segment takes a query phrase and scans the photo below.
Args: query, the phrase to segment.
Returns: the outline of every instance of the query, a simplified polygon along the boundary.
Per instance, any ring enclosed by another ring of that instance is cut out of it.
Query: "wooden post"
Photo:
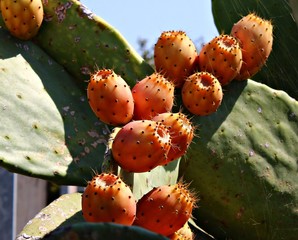
[[[4,169],[0,167],[0,235],[0,239],[6,240],[15,239],[17,235],[21,231],[28,221],[34,217],[38,212],[46,206],[47,194],[47,182],[43,180],[39,179],[11,173]]]
[[[29,177],[22,175],[16,175],[16,186],[17,190],[15,194],[16,200],[16,220],[15,218],[16,224],[16,234],[20,233],[20,232],[29,220],[33,218],[36,214],[46,206],[47,196],[47,182],[43,180],[36,178]]]
[[[13,215],[14,203],[13,198],[14,192],[13,194],[14,186],[14,174],[9,172],[4,169],[0,167],[0,221],[0,239],[5,239],[9,240],[11,239],[15,239],[15,233],[14,235],[15,229],[14,231],[15,227],[13,220]]]

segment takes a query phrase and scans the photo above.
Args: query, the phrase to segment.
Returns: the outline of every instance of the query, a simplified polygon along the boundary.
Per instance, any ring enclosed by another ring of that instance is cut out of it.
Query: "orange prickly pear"
[[[37,34],[40,27],[42,23],[44,14],[43,9],[42,1],[40,0],[0,0],[1,8],[1,13],[6,26],[12,35],[18,38],[23,40],[27,40],[33,38]]]
[[[217,110],[220,105],[222,101],[223,95],[222,87],[220,83],[211,73],[205,72],[198,72],[188,77],[182,89],[181,96],[182,94],[182,100],[185,107],[193,114],[202,116],[209,115]]]
[[[122,77],[116,74],[113,70],[109,69],[102,69],[93,74],[90,79],[87,90],[87,95],[90,106],[93,111],[99,119],[103,122],[114,126],[123,125],[127,123],[132,119],[134,107],[134,103],[131,90],[129,86]]]
[[[211,40],[211,41],[204,45],[200,52],[198,57],[199,65],[201,71],[206,71],[211,73],[218,79],[222,86],[226,85],[232,81],[240,71],[242,64],[242,52],[239,44],[237,39],[229,35],[219,35]]]
[[[266,62],[271,52],[273,43],[273,26],[271,22],[263,19],[253,13],[251,13],[241,19],[232,27],[231,34],[233,36],[239,40],[242,51],[242,57],[243,61],[240,73],[236,76],[235,80],[243,80],[251,77],[257,73],[263,66]]]
[[[166,236],[169,236],[184,226],[184,224],[188,221],[192,214],[192,211],[196,203],[196,199],[192,193],[188,190],[187,186],[180,183],[172,185],[166,185],[154,188],[144,195],[137,203],[137,211],[136,218],[134,224]]]
[[[135,105],[134,106],[134,120],[146,119],[150,119],[160,113],[166,112],[170,112],[173,106],[174,102],[174,85],[169,81],[162,75],[158,73],[154,73],[146,77],[140,81],[132,88],[132,92],[134,100]]]
[[[92,180],[88,182],[88,184],[83,193],[82,198],[82,211],[84,219],[89,222],[112,222],[127,225],[132,225],[136,215],[136,201],[132,193],[130,188],[122,181],[120,177],[110,173],[102,173],[102,174],[94,176]]]
[[[168,112],[170,113],[163,113],[159,114],[152,119],[153,120],[159,122],[160,122],[165,125],[168,129],[171,136],[171,147],[169,151],[168,156],[165,162],[165,164],[166,164],[180,157],[185,154],[189,146],[193,139],[194,135],[194,128],[192,124],[185,114],[181,112],[176,113],[172,113]]]
[[[161,123],[155,121],[149,120],[137,120],[128,123],[119,130],[114,139],[112,143],[112,154],[114,159],[121,167],[127,171],[132,172],[145,172],[151,170],[161,164],[167,159],[167,155],[169,151],[171,144],[171,138],[168,129]]]
[[[174,83],[175,87],[181,88],[184,82],[186,77],[190,75],[193,71],[195,66],[195,60],[198,54],[195,45],[185,32],[181,31],[165,31],[161,33],[161,34],[155,45],[154,50],[154,60],[155,66],[157,71],[165,75],[165,77]]]

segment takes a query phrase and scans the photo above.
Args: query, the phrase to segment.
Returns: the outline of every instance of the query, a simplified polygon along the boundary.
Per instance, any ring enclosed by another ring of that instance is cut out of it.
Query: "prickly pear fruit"
[[[241,19],[232,27],[231,34],[233,36],[239,40],[242,51],[242,57],[243,61],[242,66],[239,73],[235,79],[239,80],[243,80],[251,77],[257,73],[263,66],[267,60],[270,54],[272,49],[273,39],[273,26],[271,22],[263,19],[253,13],[251,13]]]
[[[168,236],[170,240],[192,240],[194,239],[194,235],[192,231],[189,226],[188,222],[186,222],[183,227],[178,230],[174,233],[172,235]]]
[[[196,204],[196,200],[193,194],[188,190],[187,186],[181,183],[179,183],[172,185],[166,185],[154,188],[144,195],[141,198],[137,203],[137,209],[136,218],[134,224],[166,236],[169,236],[184,226],[184,225],[188,220],[191,217],[192,211]]]
[[[188,77],[182,89],[181,96],[182,94],[182,100],[185,107],[193,114],[203,116],[208,115],[216,111],[220,105],[222,101],[223,95],[222,87],[220,83],[211,73],[205,72],[197,72]]]
[[[154,60],[156,71],[161,72],[167,78],[174,83],[177,88],[181,88],[184,82],[186,77],[192,73],[194,69],[195,60],[198,54],[195,45],[185,32],[181,31],[163,31],[155,44],[154,51]]]
[[[0,0],[1,8],[1,13],[4,20],[6,26],[12,35],[18,38],[23,40],[27,40],[33,38],[37,34],[40,27],[42,23],[44,14],[43,9],[42,0]]]
[[[92,180],[88,182],[88,184],[83,193],[82,198],[82,211],[84,219],[89,222],[112,222],[121,224],[126,225],[132,225],[136,215],[136,201],[134,197],[130,188],[122,181],[120,177],[110,173],[102,173],[102,174],[94,176]]]
[[[160,113],[166,112],[170,112],[173,106],[174,102],[174,85],[169,81],[162,75],[158,73],[153,73],[135,84],[135,85],[132,89],[132,93],[134,100],[135,105],[134,106],[134,120],[146,119],[150,119]]]
[[[212,39],[211,41],[204,45],[199,54],[198,59],[199,65],[201,71],[206,71],[211,73],[218,79],[222,86],[227,85],[230,81],[234,79],[239,72],[242,65],[242,52],[239,43],[237,39],[229,35],[222,34]]]
[[[133,115],[134,103],[132,94],[131,90],[129,86],[122,77],[116,74],[113,70],[109,69],[102,69],[91,75],[90,80],[88,84],[87,93],[88,100],[92,110],[101,121],[108,124],[115,126],[123,125],[127,123],[131,120]]]
[[[186,115],[181,112],[177,112],[179,113],[163,113],[159,114],[152,119],[153,120],[159,122],[160,122],[165,125],[168,129],[171,136],[171,147],[169,151],[167,159],[164,164],[166,164],[180,157],[185,154],[189,146],[193,139],[194,135],[194,128],[192,124]]]
[[[131,172],[145,172],[150,170],[154,168],[159,165],[167,159],[167,155],[171,146],[171,139],[170,134],[168,130],[163,124],[150,120],[137,120],[128,123],[121,128],[116,135],[113,141],[112,146],[112,154],[115,161],[125,170]]]

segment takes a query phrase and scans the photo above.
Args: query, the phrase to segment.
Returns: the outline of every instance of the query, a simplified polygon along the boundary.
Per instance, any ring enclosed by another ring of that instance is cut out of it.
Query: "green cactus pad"
[[[121,75],[130,85],[134,85],[136,81],[153,72],[153,69],[142,59],[117,30],[102,19],[94,14],[77,0],[53,0],[44,2],[45,20],[36,39],[37,43],[59,63],[65,67],[71,74],[82,82],[89,78],[89,74],[94,72],[97,68],[112,68],[116,73]]]
[[[18,240],[29,239],[41,239],[47,234],[54,230],[58,227],[68,226],[75,223],[84,222],[82,215],[81,208],[81,193],[74,193],[72,194],[66,194],[61,196],[39,212],[34,218],[29,221],[23,229],[18,235],[16,239]]]
[[[6,32],[0,29],[0,77],[1,81],[0,96],[1,107],[0,112],[1,116],[0,135],[0,165],[11,171],[31,176],[50,180],[60,184],[79,185],[85,185],[87,179],[91,178],[92,170],[100,172],[100,167],[106,147],[108,134],[106,125],[100,123],[91,110],[84,92],[79,89],[70,75],[51,58],[36,46],[30,42],[17,41]]]
[[[181,173],[186,181],[192,182],[190,186],[196,189],[200,198],[199,207],[194,213],[197,224],[218,239],[236,239],[249,240],[253,239],[268,240],[296,240],[298,235],[298,162],[298,102],[282,91],[274,90],[262,84],[250,80],[241,82],[234,82],[227,87],[222,104],[217,112],[207,117],[197,117],[193,119],[198,128],[198,136],[191,145],[185,160],[181,160]]]
[[[219,32],[230,33],[233,24],[249,13],[254,12],[261,17],[272,21],[274,38],[272,51],[266,64],[258,74],[252,77],[256,81],[264,83],[273,88],[283,90],[287,92],[291,96],[298,99],[298,86],[297,82],[298,76],[298,71],[296,62],[298,58],[298,41],[298,27],[294,17],[297,16],[297,9],[294,8],[298,5],[291,0],[248,0],[244,1],[234,0],[212,0],[212,9],[215,23]]]

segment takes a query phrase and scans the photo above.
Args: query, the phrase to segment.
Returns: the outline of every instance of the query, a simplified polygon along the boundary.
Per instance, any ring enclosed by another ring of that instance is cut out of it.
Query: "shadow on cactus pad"
[[[61,184],[85,185],[86,181],[91,178],[92,170],[100,172],[100,168],[106,147],[106,143],[109,131],[107,126],[97,120],[90,108],[84,91],[80,90],[71,76],[51,58],[31,42],[18,41],[12,37],[4,30],[0,28],[0,59],[1,67],[0,71],[1,85],[0,95],[1,107],[0,111],[2,123],[0,127],[1,136],[0,141],[0,165],[11,171],[35,177],[46,179]]]

